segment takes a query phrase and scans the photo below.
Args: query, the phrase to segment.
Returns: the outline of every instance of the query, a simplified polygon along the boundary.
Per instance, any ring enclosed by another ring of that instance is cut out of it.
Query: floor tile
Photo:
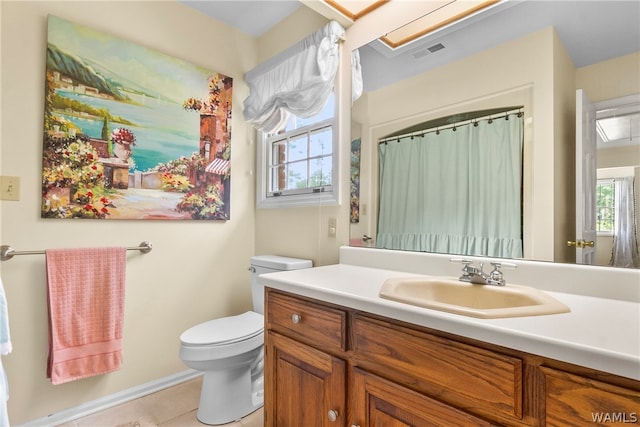
[[[201,427],[207,425],[197,421],[197,410],[202,382],[202,376],[194,379],[94,414],[57,426],[58,427]],[[261,408],[239,421],[226,424],[220,427],[263,427],[263,409]]]

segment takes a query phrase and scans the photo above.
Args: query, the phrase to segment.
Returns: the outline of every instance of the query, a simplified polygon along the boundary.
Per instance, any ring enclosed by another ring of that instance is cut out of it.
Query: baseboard
[[[42,417],[14,427],[48,427],[63,424],[127,402],[142,397],[195,378],[202,374],[202,372],[190,369],[165,377],[155,380],[91,401]]]

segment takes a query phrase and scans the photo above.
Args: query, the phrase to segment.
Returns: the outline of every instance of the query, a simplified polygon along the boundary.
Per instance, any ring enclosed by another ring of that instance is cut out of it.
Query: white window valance
[[[352,103],[356,101],[363,93],[363,84],[362,71],[360,59],[359,50],[355,48],[352,52],[351,63],[352,71],[351,69],[352,81]]]
[[[319,113],[326,103],[333,90],[335,77],[339,62],[339,43],[345,32],[344,28],[332,20],[329,24],[267,61],[246,73],[245,78],[250,90],[249,96],[244,100],[243,116],[245,120],[264,132],[274,132],[285,125],[290,114],[305,118]]]

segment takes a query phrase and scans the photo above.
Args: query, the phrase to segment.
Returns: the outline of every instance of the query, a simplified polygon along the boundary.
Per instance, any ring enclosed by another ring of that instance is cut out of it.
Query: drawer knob
[[[300,323],[302,319],[301,315],[297,314],[293,314],[291,317],[291,321],[295,324],[299,324]]]
[[[328,418],[330,422],[334,422],[337,420],[339,413],[338,415],[338,411],[334,410],[329,410],[328,413]]]

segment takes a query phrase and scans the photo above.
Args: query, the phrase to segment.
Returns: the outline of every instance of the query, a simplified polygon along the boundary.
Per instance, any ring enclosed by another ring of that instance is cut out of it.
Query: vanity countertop
[[[565,293],[545,291],[550,295],[571,308],[570,313],[525,317],[494,319],[481,319],[427,309],[380,298],[378,294],[385,279],[399,277],[414,277],[420,275],[389,270],[343,264],[336,264],[308,269],[264,274],[259,277],[266,286],[319,300],[458,335],[607,372],[634,379],[640,380],[640,303]]]

